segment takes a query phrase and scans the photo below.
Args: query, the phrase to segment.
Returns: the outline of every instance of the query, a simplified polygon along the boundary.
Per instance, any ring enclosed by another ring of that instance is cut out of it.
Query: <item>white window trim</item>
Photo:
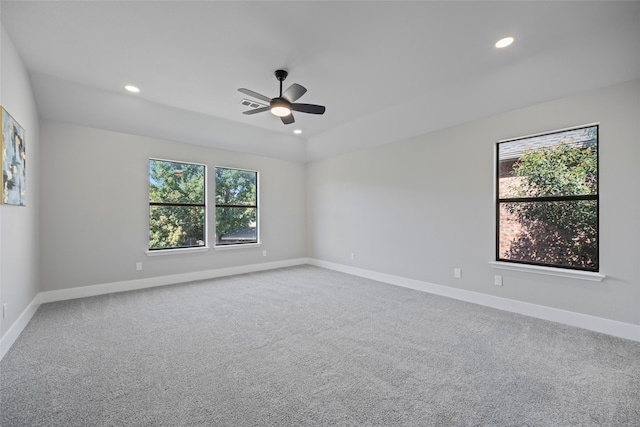
[[[182,248],[158,249],[152,250],[148,249],[145,251],[148,256],[152,256],[171,255],[181,253],[207,252],[210,248],[208,245],[209,241],[209,215],[208,180],[209,168],[207,164],[188,161],[184,161],[172,160],[163,158],[149,157],[149,160],[153,160],[160,161],[178,163],[185,163],[192,164],[204,167],[204,180],[205,208],[205,219],[204,242],[208,244],[205,246]],[[150,232],[150,219],[148,215],[147,220],[147,231]],[[147,193],[149,193],[149,187],[147,187]]]
[[[214,250],[217,251],[233,250],[237,249],[248,248],[254,248],[259,247],[262,245],[259,241],[258,243],[242,243],[236,244],[222,245],[218,245],[214,246]]]
[[[495,269],[505,270],[545,275],[589,281],[602,282],[607,276],[597,272],[591,272],[580,270],[575,270],[558,267],[539,266],[521,263],[517,261],[510,262],[496,261],[490,261],[489,264]],[[544,132],[537,133],[519,137],[499,140],[494,146],[493,159],[493,172],[494,178],[498,167],[498,144],[515,140],[553,133],[595,126],[600,126],[600,122],[595,122],[589,124],[581,125]],[[497,179],[493,178],[494,207],[497,208],[498,192],[498,184]],[[497,232],[496,226],[494,220],[494,237]],[[600,143],[598,135],[598,144]],[[598,198],[598,204],[600,203]]]
[[[494,261],[489,262],[492,268],[497,269],[545,275],[582,280],[601,282],[606,278],[606,275],[596,272],[591,272],[579,270],[575,270],[560,268],[506,262]]]
[[[248,247],[260,247],[262,243],[260,238],[261,228],[261,224],[260,217],[261,219],[260,196],[260,172],[257,170],[225,166],[214,166],[214,188],[217,193],[217,187],[215,187],[215,172],[217,168],[226,169],[233,169],[256,173],[256,207],[257,213],[256,222],[258,231],[256,237],[258,242],[252,243],[242,243],[223,245],[217,245],[217,229],[214,238],[213,246],[214,250],[230,250]],[[215,193],[214,195],[213,209],[215,213],[217,206],[215,199]]]
[[[206,252],[211,248],[207,246],[199,246],[201,247],[177,248],[168,249],[146,250],[147,256],[157,256],[170,255],[192,253],[202,252]]]

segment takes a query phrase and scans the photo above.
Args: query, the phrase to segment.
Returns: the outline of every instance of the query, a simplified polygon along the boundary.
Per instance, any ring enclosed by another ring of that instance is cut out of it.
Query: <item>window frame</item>
[[[151,157],[148,160],[148,184],[149,182],[148,193],[149,198],[148,203],[149,212],[148,210],[148,244],[147,255],[151,256],[155,255],[188,252],[194,252],[205,251],[209,249],[208,242],[208,198],[207,188],[208,174],[208,168],[206,164],[199,163],[188,161],[182,161]],[[165,247],[151,248],[151,208],[154,206],[177,207],[204,207],[204,218],[202,238],[203,236],[203,245],[190,245],[170,247]],[[202,187],[203,203],[173,203],[151,202],[151,161],[165,162],[177,164],[185,164],[203,167],[203,183]]]
[[[599,276],[600,268],[600,211],[600,158],[599,154],[600,142],[600,123],[592,123],[583,125],[524,136],[506,139],[498,141],[495,146],[495,165],[494,169],[495,177],[494,185],[495,193],[495,260],[492,264],[497,265],[503,264],[505,269],[515,269],[519,266],[544,270],[551,270],[564,271],[569,270],[579,272],[592,273]],[[514,197],[500,197],[500,180],[501,174],[500,151],[500,144],[524,140],[588,128],[595,128],[596,140],[595,148],[596,156],[596,171],[595,194],[562,196]],[[522,260],[505,258],[500,254],[501,218],[501,203],[540,203],[574,201],[595,201],[595,232],[596,236],[595,249],[596,260],[594,268]],[[512,264],[514,268],[510,268],[507,266]]]
[[[243,247],[253,247],[261,245],[260,230],[260,173],[256,170],[235,167],[223,166],[214,166],[214,184],[215,188],[214,195],[215,229],[214,242],[213,246],[217,250],[231,249]],[[256,212],[256,235],[255,240],[244,242],[238,242],[223,244],[218,243],[217,210],[219,208],[230,208],[234,209],[253,208]],[[236,204],[222,205],[218,205],[217,198],[218,191],[217,182],[217,169],[236,170],[236,171],[249,172],[255,174],[255,205],[240,205]]]

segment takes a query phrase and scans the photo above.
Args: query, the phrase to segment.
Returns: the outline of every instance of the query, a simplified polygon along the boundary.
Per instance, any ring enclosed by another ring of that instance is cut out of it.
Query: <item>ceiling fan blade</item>
[[[243,114],[248,115],[254,114],[262,112],[267,111],[271,108],[267,106],[263,107],[262,107],[246,111],[243,112]]]
[[[286,99],[290,102],[294,102],[306,93],[307,89],[300,85],[296,83],[293,83],[282,95],[282,97]]]
[[[324,106],[311,104],[292,103],[291,105],[291,109],[295,111],[298,111],[306,113],[317,114],[324,114],[324,113],[326,109]]]
[[[259,99],[268,103],[272,102],[271,101],[271,98],[269,98],[263,95],[245,88],[239,88],[238,91],[252,97]]]
[[[290,115],[281,117],[282,122],[286,125],[294,123],[295,120],[294,119],[293,114],[288,114]]]

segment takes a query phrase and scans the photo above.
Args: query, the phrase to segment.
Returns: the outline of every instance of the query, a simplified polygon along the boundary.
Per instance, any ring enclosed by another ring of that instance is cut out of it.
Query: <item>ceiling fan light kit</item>
[[[269,106],[253,109],[242,113],[248,115],[269,111],[276,116],[280,117],[282,121],[285,125],[295,122],[291,111],[295,111],[313,114],[324,114],[326,108],[320,105],[295,103],[300,97],[306,93],[307,89],[300,85],[295,83],[290,86],[287,90],[283,92],[282,87],[282,83],[288,75],[288,72],[284,70],[276,70],[275,75],[280,84],[280,95],[275,98],[271,98],[245,88],[239,88],[238,91],[247,95],[265,102],[269,102]]]
[[[275,99],[271,102],[270,109],[271,113],[278,117],[282,117],[290,115],[291,113],[290,103],[288,103],[281,99]]]

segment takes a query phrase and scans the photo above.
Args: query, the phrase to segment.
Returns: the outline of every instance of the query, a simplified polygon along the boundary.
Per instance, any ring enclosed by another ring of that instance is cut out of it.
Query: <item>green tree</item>
[[[595,196],[597,192],[597,152],[593,147],[581,148],[562,141],[556,145],[543,149],[526,151],[514,166],[513,176],[518,177],[517,183],[512,185],[511,191],[521,198],[540,198],[534,201],[508,202],[504,205],[507,211],[515,216],[522,227],[522,234],[512,242],[506,256],[511,259],[588,269],[597,269],[597,233],[598,225],[596,197],[586,200],[577,200],[570,196]]]
[[[257,217],[257,172],[224,168],[216,168],[215,172],[216,180],[216,234],[219,242],[228,233],[243,230],[253,235],[252,240],[256,240],[255,234]]]
[[[150,166],[150,248],[166,248],[204,245],[205,237],[205,203],[204,166],[200,165],[157,160],[151,159]]]

